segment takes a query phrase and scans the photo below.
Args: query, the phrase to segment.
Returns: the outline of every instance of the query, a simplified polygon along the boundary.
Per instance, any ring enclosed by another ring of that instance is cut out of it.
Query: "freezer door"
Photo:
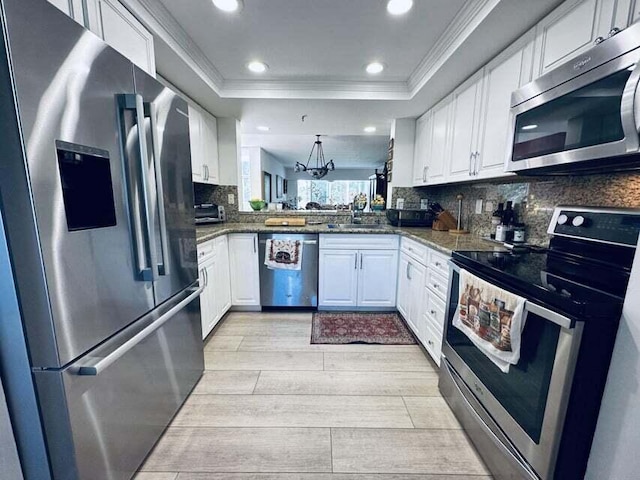
[[[96,351],[61,371],[34,373],[39,396],[48,400],[42,408],[42,412],[53,473],[56,480],[128,480],[139,467],[201,376],[204,366],[198,298],[192,296],[200,294],[196,284],[122,332]]]
[[[194,211],[194,204],[189,137],[188,107],[186,102],[169,88],[161,84],[155,79],[136,67],[134,72],[136,94],[142,97],[144,107],[147,153],[146,166],[149,180],[152,185],[150,203],[152,212],[158,275],[154,284],[156,303],[160,304],[195,281],[198,277]]]
[[[16,192],[30,189],[34,215],[24,215],[23,222],[35,220],[40,242],[39,248],[24,248],[14,242],[12,256],[31,256],[45,268],[17,280],[21,298],[37,298],[43,292],[32,276],[44,274],[50,309],[47,316],[25,316],[32,365],[36,367],[59,367],[68,363],[154,308],[153,285],[148,274],[148,249],[144,248],[143,216],[139,202],[141,187],[139,169],[131,164],[132,182],[127,185],[120,139],[117,128],[120,111],[117,107],[116,94],[133,92],[132,64],[50,4],[41,0],[7,0],[2,2],[5,14],[3,18],[7,34],[26,162],[17,156],[3,158],[3,162],[18,162],[23,172],[12,180]],[[129,147],[135,149],[133,134]]]

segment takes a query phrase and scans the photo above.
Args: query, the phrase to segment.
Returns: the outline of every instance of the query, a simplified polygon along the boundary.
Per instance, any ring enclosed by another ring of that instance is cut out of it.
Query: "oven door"
[[[575,171],[577,162],[583,162],[579,168],[594,168],[592,160],[607,159],[596,165],[601,170],[620,165],[620,159],[611,158],[637,153],[639,149],[639,123],[634,114],[640,99],[636,97],[640,76],[640,49],[636,49],[555,87],[549,88],[549,74],[523,88],[529,99],[513,107],[511,128],[512,148],[506,166],[506,171],[519,172],[543,168],[550,172],[560,172],[571,164],[571,171]],[[518,101],[519,91],[514,93],[514,101]],[[622,161],[630,164],[631,158]]]
[[[531,478],[531,470],[542,479],[552,478],[559,445],[577,357],[581,339],[583,324],[574,322],[544,307],[528,301],[525,308],[526,321],[521,340],[521,355],[518,364],[511,366],[507,375],[496,367],[462,332],[452,325],[459,295],[459,267],[451,262],[452,270],[449,287],[445,341],[443,348],[444,361],[441,373],[441,384],[447,368],[451,368],[466,388],[456,388],[457,392],[467,397],[465,402],[478,419],[488,418],[492,421],[481,421],[483,428],[492,433],[495,438],[501,438],[502,448],[506,451],[517,452],[511,455],[519,459],[521,475],[525,478]],[[459,400],[448,398],[449,403],[460,403]]]

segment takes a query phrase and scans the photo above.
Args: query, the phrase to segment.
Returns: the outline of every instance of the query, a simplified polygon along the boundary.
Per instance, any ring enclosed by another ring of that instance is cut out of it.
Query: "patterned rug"
[[[412,335],[402,321],[397,313],[341,312],[317,312],[313,314],[311,344],[355,344],[411,345],[416,343]]]

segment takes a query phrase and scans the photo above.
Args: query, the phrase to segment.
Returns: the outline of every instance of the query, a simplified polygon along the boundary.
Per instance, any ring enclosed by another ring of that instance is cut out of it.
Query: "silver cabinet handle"
[[[360,253],[360,270],[364,269],[363,268],[363,255],[364,254]]]
[[[162,260],[158,265],[158,274],[162,276],[166,276],[170,274],[168,236],[166,218],[161,160],[158,154],[159,152],[158,148],[160,144],[158,136],[158,128],[156,122],[157,118],[155,104],[146,102],[144,104],[144,117],[149,119],[151,138],[151,144],[148,150],[151,156],[155,174],[157,207],[159,227],[161,256]]]
[[[601,43],[605,40],[605,38],[601,36],[598,36],[594,41],[594,45],[597,45]]]
[[[202,176],[204,182],[206,179],[206,167],[203,163],[201,167],[202,171]]]
[[[93,365],[89,366],[81,366],[76,374],[84,376],[95,376],[99,374],[156,331],[194,300],[201,295],[204,287],[200,287],[157,319],[153,323],[146,327],[137,334],[117,348],[107,356],[103,358]]]
[[[256,246],[257,240],[257,236],[254,236],[253,239],[253,247],[254,253],[257,253],[257,244]]]
[[[355,260],[354,265],[354,269],[358,270],[357,269],[358,265],[358,254],[356,253],[354,257],[355,257],[354,260]]]
[[[475,152],[474,157],[475,155],[474,168],[474,176],[477,176],[479,172],[479,164],[480,152]]]
[[[434,316],[436,316],[436,311],[434,310],[430,310],[430,313]]]
[[[609,32],[607,36],[607,38],[610,38],[616,35],[621,32],[621,29],[617,27],[613,27]]]
[[[433,284],[434,289],[439,290],[439,285],[437,284]]]
[[[472,176],[473,166],[473,152],[470,152],[469,159],[469,176]]]
[[[411,265],[409,262],[407,265],[407,276],[410,281],[412,278],[410,274],[411,272]]]
[[[435,266],[437,267],[441,267],[442,266],[440,262],[435,262]]]
[[[121,148],[124,154],[125,172],[127,190],[126,201],[132,226],[132,239],[136,268],[136,278],[140,281],[153,281],[157,276],[157,265],[155,257],[155,237],[153,225],[153,217],[149,204],[150,196],[146,162],[148,158],[146,140],[144,109],[142,97],[136,94],[117,94],[116,98],[118,107],[118,126],[120,133]],[[132,114],[131,121],[125,118],[127,113]],[[132,148],[133,144],[137,146],[137,151]]]

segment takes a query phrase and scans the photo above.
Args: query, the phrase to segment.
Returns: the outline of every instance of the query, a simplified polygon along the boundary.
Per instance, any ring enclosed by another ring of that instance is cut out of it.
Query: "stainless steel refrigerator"
[[[26,478],[42,478],[47,469],[54,479],[126,479],[132,476],[203,373],[203,362],[189,142],[186,102],[44,0],[2,0],[2,44],[0,48],[0,111],[2,155],[0,162],[0,244],[0,278],[8,280],[0,290],[0,303],[17,305],[14,312],[2,310],[0,364]],[[26,374],[22,359],[29,361]]]

